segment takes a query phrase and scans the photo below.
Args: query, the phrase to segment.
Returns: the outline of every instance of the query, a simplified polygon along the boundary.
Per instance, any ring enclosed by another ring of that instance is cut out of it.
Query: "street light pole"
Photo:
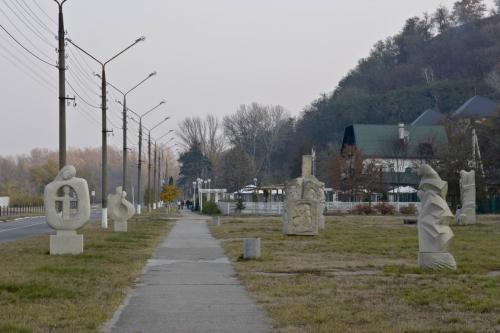
[[[144,79],[127,91],[125,92],[119,89],[114,85],[109,82],[105,82],[113,88],[119,93],[123,96],[123,101],[121,104],[123,107],[122,115],[123,131],[123,142],[122,169],[123,167],[122,174],[122,187],[125,191],[127,189],[126,185],[127,181],[127,156],[128,152],[127,141],[127,112],[126,99],[129,93],[133,91],[153,76],[157,74],[156,72],[152,72]],[[98,77],[102,79],[99,74],[94,74]]]
[[[143,118],[162,105],[166,103],[164,99],[161,102],[152,108],[141,115],[128,108],[126,109],[136,116],[139,120],[139,138],[138,147],[139,151],[138,156],[138,175],[137,179],[138,183],[137,188],[137,195],[138,199],[137,210],[137,214],[141,215],[141,203],[143,198],[141,195],[141,183],[142,161],[142,132],[143,134],[142,118]],[[132,120],[137,121],[132,118]]]
[[[102,184],[101,197],[102,204],[101,227],[104,228],[108,228],[107,209],[107,194],[108,190],[107,173],[107,118],[106,111],[107,113],[106,84],[106,75],[105,71],[106,65],[132,47],[138,43],[145,40],[145,37],[140,37],[131,44],[105,62],[100,61],[95,57],[77,45],[70,39],[65,39],[71,44],[101,65],[101,91],[102,123]]]
[[[151,211],[151,159],[151,132],[164,122],[169,119],[171,117],[167,117],[161,121],[148,131],[148,193],[148,211]],[[155,165],[156,163],[156,156],[155,157]],[[154,210],[156,206],[157,205],[154,205]],[[155,154],[156,155],[156,151]]]
[[[67,0],[60,2],[54,0],[57,4],[59,9],[58,16],[58,59],[59,81],[59,169],[62,169],[66,164],[66,105],[65,74],[66,68],[65,61],[66,57],[65,52],[65,34],[63,12],[63,5]]]

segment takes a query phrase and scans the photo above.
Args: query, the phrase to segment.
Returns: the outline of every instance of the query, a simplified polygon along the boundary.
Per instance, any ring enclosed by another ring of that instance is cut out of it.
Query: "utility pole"
[[[107,129],[107,111],[106,80],[106,75],[105,71],[106,65],[123,53],[138,43],[145,40],[145,37],[140,37],[127,47],[112,57],[108,60],[104,62],[101,61],[77,45],[70,39],[65,39],[70,43],[95,61],[101,65],[101,94],[102,122],[102,186],[101,193],[102,199],[101,228],[108,228],[107,209],[107,195],[108,191],[107,170],[107,133],[109,132]]]
[[[66,57],[65,50],[65,34],[63,14],[63,5],[67,0],[60,2],[54,0],[58,5],[59,9],[58,18],[58,59],[59,81],[59,169],[62,169],[66,164],[66,106],[65,73],[66,69],[65,58]]]
[[[155,140],[154,149],[154,164],[153,183],[153,209],[156,209],[157,207],[157,203],[156,199],[157,195],[157,143]]]
[[[116,86],[108,82],[105,82],[113,88],[119,93],[123,96],[123,102],[116,101],[123,106],[122,116],[123,132],[123,139],[122,168],[122,187],[126,192],[127,186],[127,155],[128,151],[127,142],[127,111],[128,109],[126,105],[127,104],[126,99],[129,93],[130,93],[153,76],[157,74],[155,71],[148,75],[148,76],[126,92],[124,92],[116,87]],[[102,78],[97,73],[96,76]]]
[[[148,193],[147,198],[148,198],[147,202],[148,208],[148,212],[151,212],[151,139],[150,132],[152,131],[148,131],[148,179],[147,177],[148,181],[147,192]]]

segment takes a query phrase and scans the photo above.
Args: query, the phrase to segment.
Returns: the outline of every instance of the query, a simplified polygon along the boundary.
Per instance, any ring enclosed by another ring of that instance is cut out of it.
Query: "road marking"
[[[0,233],[9,231],[14,230],[20,229],[27,228],[34,226],[40,225],[42,224],[46,224],[46,222],[39,222],[41,223],[37,223],[25,226],[20,227],[16,227],[7,229],[4,229],[0,230]]]

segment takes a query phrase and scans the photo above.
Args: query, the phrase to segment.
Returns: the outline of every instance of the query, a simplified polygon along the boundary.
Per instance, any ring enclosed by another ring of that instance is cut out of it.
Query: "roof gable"
[[[346,128],[346,133],[352,130],[353,136],[352,143],[344,137],[344,144],[354,144],[359,151],[364,155],[368,157],[388,158],[401,157],[401,151],[397,149],[398,137],[398,125],[377,125],[355,124]],[[438,152],[446,148],[448,141],[444,126],[405,126],[405,130],[409,131],[409,138],[404,155],[405,158],[421,158],[422,154],[420,150],[420,145],[428,143]]]
[[[445,116],[441,113],[437,111],[432,109],[427,109],[429,110],[424,111],[418,118],[411,123],[411,126],[431,126],[440,125],[445,120]]]
[[[499,108],[498,104],[494,101],[490,99],[480,96],[474,96],[466,102],[452,114],[452,118],[484,118],[492,116]]]

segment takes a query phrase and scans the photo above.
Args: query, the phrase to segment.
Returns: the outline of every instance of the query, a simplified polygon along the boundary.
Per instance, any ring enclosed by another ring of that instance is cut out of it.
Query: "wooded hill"
[[[350,71],[340,82],[332,93],[322,96],[311,104],[297,121],[297,134],[306,139],[318,149],[325,149],[328,144],[339,145],[345,127],[353,123],[380,124],[410,123],[428,108],[436,108],[444,114],[449,114],[474,95],[480,95],[495,99],[500,99],[500,15],[494,14],[490,17],[480,19],[485,9],[460,15],[455,7],[453,13],[441,6],[434,14],[410,18],[398,34],[376,43],[368,57],[360,60],[356,68]],[[481,3],[481,1],[470,0],[466,2]]]

